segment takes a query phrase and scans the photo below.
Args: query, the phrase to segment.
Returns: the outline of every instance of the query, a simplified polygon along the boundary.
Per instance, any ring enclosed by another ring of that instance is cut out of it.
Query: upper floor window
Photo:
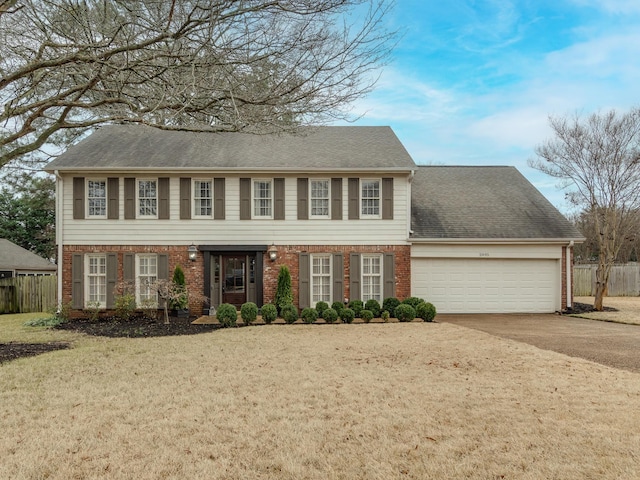
[[[380,200],[381,198],[380,179],[361,179],[361,217],[380,217]]]
[[[93,217],[106,218],[107,214],[107,187],[105,179],[89,179],[87,182],[87,202],[88,216]]]
[[[198,179],[193,181],[194,201],[194,213],[196,217],[212,217],[213,188],[212,180],[208,179],[204,180]]]
[[[157,180],[140,179],[137,181],[138,185],[137,193],[138,207],[138,217],[157,217],[158,197]]]
[[[382,256],[379,254],[363,254],[361,258],[362,282],[362,301],[365,302],[370,299],[374,299],[382,303]]]
[[[329,180],[327,179],[323,179],[319,180],[310,180],[310,201],[311,217],[329,218],[330,193]]]
[[[253,218],[273,218],[273,185],[272,180],[261,179],[253,181]]]
[[[106,307],[107,287],[107,274],[106,255],[102,254],[89,254],[85,256],[85,267],[87,280],[85,286],[85,292],[86,306],[90,306]]]

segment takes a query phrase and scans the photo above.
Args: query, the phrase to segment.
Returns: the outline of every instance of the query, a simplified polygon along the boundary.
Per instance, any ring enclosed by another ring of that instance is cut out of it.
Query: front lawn
[[[0,478],[221,479],[441,479],[640,478],[640,376],[450,324],[431,323],[267,326],[218,330],[200,335],[130,339],[95,337],[65,331],[23,327],[20,316],[0,316],[0,342],[65,341],[73,348],[0,364]]]

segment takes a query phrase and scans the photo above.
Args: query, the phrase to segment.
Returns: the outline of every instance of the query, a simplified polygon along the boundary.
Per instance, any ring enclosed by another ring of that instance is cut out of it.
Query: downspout
[[[574,246],[574,242],[575,241],[571,240],[566,248],[566,296],[567,300],[566,303],[567,309],[572,309],[572,289],[571,291],[572,281],[571,255],[571,250]]]
[[[413,233],[411,221],[412,197],[412,182],[415,176],[416,170],[412,169],[409,176],[407,194],[407,240],[410,240],[411,236]]]
[[[62,243],[63,233],[62,203],[63,191],[63,181],[57,169],[53,172],[56,178],[56,207],[55,211],[56,239],[58,255],[57,256],[57,285],[58,311],[62,303],[62,297],[63,273],[62,269],[63,263],[63,247]]]

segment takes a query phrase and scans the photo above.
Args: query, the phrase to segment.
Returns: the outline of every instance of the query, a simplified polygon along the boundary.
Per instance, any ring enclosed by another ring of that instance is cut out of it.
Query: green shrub
[[[27,321],[23,323],[24,326],[35,327],[54,327],[59,325],[65,322],[66,320],[60,317],[53,315],[54,316],[43,317],[32,319]]]
[[[241,317],[246,325],[250,325],[257,319],[258,309],[257,305],[252,302],[245,302],[241,307]]]
[[[382,310],[388,312],[390,317],[395,317],[395,309],[400,303],[399,299],[395,297],[388,297],[383,300]]]
[[[302,320],[303,319],[304,323],[310,324],[317,320],[318,316],[318,311],[314,308],[307,307],[302,310],[301,315]]]
[[[381,317],[382,319],[385,323],[389,321],[390,315],[389,311],[385,310],[381,313]]]
[[[432,322],[436,315],[436,309],[434,305],[428,302],[420,303],[416,309],[416,316],[422,319],[427,322]]]
[[[345,306],[342,302],[338,301],[334,301],[332,304],[331,308],[335,310],[336,312],[340,312]]]
[[[185,277],[183,269],[180,265],[176,265],[175,269],[174,269],[172,281],[173,285],[172,297],[169,301],[169,308],[173,310],[185,310],[188,306],[188,297],[185,284]]]
[[[355,316],[359,318],[362,310],[364,309],[364,303],[360,300],[351,300],[348,304],[348,308],[352,309],[354,312]]]
[[[270,324],[277,318],[277,307],[273,304],[265,304],[261,309],[262,318],[265,323]]]
[[[293,301],[292,285],[290,272],[288,267],[285,265],[281,265],[278,276],[276,293],[274,302],[280,313],[282,316],[283,308],[287,305],[292,305]]]
[[[126,321],[130,319],[134,312],[136,307],[135,304],[135,296],[133,293],[129,293],[125,292],[115,297],[115,315],[119,320]]]
[[[401,303],[395,310],[396,318],[401,322],[410,322],[415,318],[416,314],[416,310],[410,305],[405,303]]]
[[[227,303],[222,303],[219,307],[216,313],[216,317],[220,324],[224,327],[229,327],[236,326],[237,322],[237,310],[235,306]]]
[[[355,312],[350,308],[343,308],[339,313],[340,319],[341,317],[342,322],[349,324],[351,324],[353,321],[355,317]]]
[[[324,320],[328,323],[333,323],[337,320],[338,316],[338,312],[333,308],[328,308],[323,312],[323,316]]]
[[[361,318],[363,319],[365,323],[369,323],[374,317],[374,315],[372,311],[367,309],[363,309],[361,313]]]
[[[316,303],[315,309],[320,317],[322,317],[322,312],[328,308],[329,308],[328,302],[320,301]]]
[[[101,306],[99,301],[91,301],[87,302],[87,306],[82,311],[88,316],[90,320],[94,322],[98,320],[100,316]]]
[[[140,303],[139,307],[142,311],[143,316],[151,320],[157,320],[158,306],[156,301],[152,299],[148,298]]]
[[[380,315],[381,309],[380,304],[377,300],[373,299],[368,299],[364,305],[364,309],[371,311],[374,317],[379,317]]]
[[[282,316],[286,323],[291,324],[298,320],[298,311],[296,307],[292,304],[287,304],[282,307]]]
[[[424,300],[420,298],[416,297],[408,297],[402,301],[403,302],[400,303],[409,305],[416,309],[417,307],[420,303],[424,303]]]

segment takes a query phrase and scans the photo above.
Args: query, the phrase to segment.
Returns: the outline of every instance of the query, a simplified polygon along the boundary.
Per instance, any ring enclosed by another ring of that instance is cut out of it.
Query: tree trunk
[[[603,299],[607,292],[607,288],[610,272],[610,265],[606,265],[604,262],[600,261],[596,270],[596,287],[594,303],[594,309],[598,311],[603,311]]]

